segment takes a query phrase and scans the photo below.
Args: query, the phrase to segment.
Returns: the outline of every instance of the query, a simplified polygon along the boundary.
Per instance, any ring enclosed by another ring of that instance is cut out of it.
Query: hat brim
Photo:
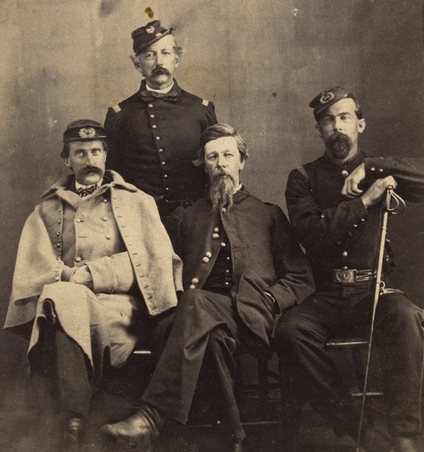
[[[107,136],[105,135],[101,136],[91,137],[84,138],[82,137],[71,137],[64,139],[63,140],[64,143],[71,142],[77,142],[90,141],[103,140],[107,139]]]
[[[149,41],[146,45],[142,46],[142,48],[136,52],[135,53],[136,56],[139,56],[144,50],[148,49],[151,45],[155,43],[164,37],[172,33],[173,29],[171,28],[169,28],[163,33],[159,36],[156,36],[153,40]]]

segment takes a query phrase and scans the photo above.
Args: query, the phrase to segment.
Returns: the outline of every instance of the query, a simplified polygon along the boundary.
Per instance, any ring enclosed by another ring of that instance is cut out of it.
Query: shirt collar
[[[86,189],[90,188],[94,186],[97,188],[101,186],[103,182],[103,177],[102,179],[97,182],[99,183],[89,185],[85,185],[81,184],[75,180],[75,188],[77,189],[81,188],[82,189]]]
[[[173,80],[173,82],[169,87],[162,89],[155,89],[151,88],[146,82],[146,90],[149,91],[158,93],[163,94],[165,94],[171,91],[174,86],[175,82]]]
[[[235,188],[234,193],[235,193],[241,189],[242,187],[242,183],[241,183]]]

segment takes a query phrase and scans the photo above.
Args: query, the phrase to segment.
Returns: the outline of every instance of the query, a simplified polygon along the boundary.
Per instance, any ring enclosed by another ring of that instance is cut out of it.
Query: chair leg
[[[258,367],[258,384],[259,400],[262,407],[266,407],[269,402],[269,392],[268,369],[268,364],[266,360],[258,359],[257,363]]]
[[[279,360],[280,386],[281,420],[281,427],[283,431],[284,445],[287,452],[300,452],[300,441],[299,439],[300,425],[302,414],[303,403],[296,398],[293,392],[292,378],[284,372],[281,358]]]

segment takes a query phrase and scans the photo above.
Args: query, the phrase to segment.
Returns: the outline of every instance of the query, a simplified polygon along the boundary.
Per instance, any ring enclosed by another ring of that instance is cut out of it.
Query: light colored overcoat
[[[78,208],[80,197],[67,189],[71,183],[72,176],[62,179],[42,195],[43,200],[29,217],[24,227],[19,245],[10,302],[4,327],[20,333],[32,325],[30,348],[38,341],[37,317],[44,317],[42,302],[46,299],[52,299],[62,327],[82,348],[93,363],[93,332],[96,337],[96,355],[106,347],[112,348],[112,360],[117,365],[123,364],[137,338],[133,337],[126,345],[118,344],[113,335],[113,324],[116,332],[127,329],[131,325],[134,311],[139,309],[140,300],[127,293],[137,285],[150,315],[155,316],[177,305],[176,291],[182,290],[181,274],[182,268],[181,260],[174,252],[168,236],[162,224],[153,198],[125,182],[118,173],[107,171],[105,176],[111,180],[99,188],[93,195],[92,207],[88,213],[91,221],[86,223],[86,227],[90,226],[89,247],[92,259],[69,258],[70,252],[80,253],[84,246],[84,236]],[[93,276],[93,290],[70,281],[72,270],[84,264],[88,266]],[[108,252],[103,256],[101,250],[117,237],[110,237],[120,235],[115,255]],[[69,234],[69,222],[75,230],[75,234]],[[66,243],[73,236],[76,244]],[[70,221],[67,216],[69,211],[74,212]]]

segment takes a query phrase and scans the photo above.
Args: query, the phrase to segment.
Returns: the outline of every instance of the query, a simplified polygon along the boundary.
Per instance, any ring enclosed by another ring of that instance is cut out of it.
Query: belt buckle
[[[339,269],[333,269],[333,281],[339,283],[355,283],[356,281],[356,270],[354,269],[349,269],[345,270]]]

